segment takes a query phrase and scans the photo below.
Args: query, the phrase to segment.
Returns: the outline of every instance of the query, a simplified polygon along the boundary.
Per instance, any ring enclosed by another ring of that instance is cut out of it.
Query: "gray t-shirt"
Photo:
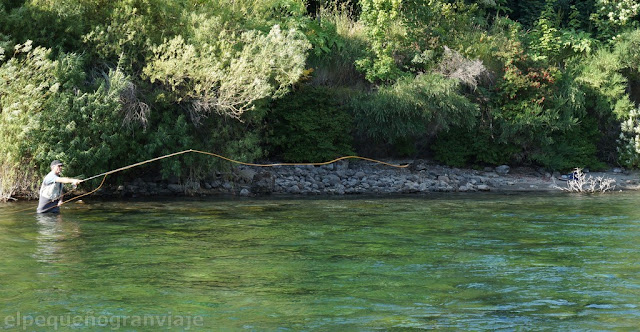
[[[47,212],[57,212],[57,203],[62,194],[63,184],[55,181],[60,177],[56,173],[52,171],[46,175],[42,183],[39,193],[39,204],[37,210],[38,213]]]

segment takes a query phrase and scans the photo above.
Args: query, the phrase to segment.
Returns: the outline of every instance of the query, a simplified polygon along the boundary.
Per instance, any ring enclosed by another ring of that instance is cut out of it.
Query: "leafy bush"
[[[194,45],[178,36],[154,48],[154,57],[143,71],[152,82],[159,82],[176,94],[178,103],[184,101],[190,103],[192,111],[199,116],[206,116],[213,112],[238,119],[246,111],[251,110],[255,101],[268,97],[277,98],[285,94],[290,86],[298,81],[303,73],[307,50],[311,47],[299,31],[293,30],[283,31],[276,24],[267,35],[255,30],[245,32],[237,37],[225,31],[207,30],[201,32],[214,34],[209,41],[199,45]],[[216,26],[200,25],[206,29]]]
[[[356,66],[370,82],[391,84],[411,72],[427,72],[431,63],[428,59],[433,52],[438,52],[445,46],[451,46],[457,49],[459,46],[468,47],[468,45],[460,45],[458,40],[468,34],[473,33],[478,25],[472,16],[478,5],[469,5],[462,1],[449,1],[437,0],[427,1],[371,0],[360,0],[361,10],[360,21],[363,25],[368,38],[369,44],[367,48],[368,54],[356,61]]]
[[[114,64],[116,63],[127,72],[132,72],[142,69],[138,66],[143,65],[151,47],[150,43],[154,36],[153,32],[156,31],[150,21],[152,15],[148,7],[141,7],[144,3],[137,4],[132,1],[122,1],[112,4],[113,8],[108,13],[108,18],[95,24],[89,32],[83,35],[83,40],[96,58],[103,62]],[[167,17],[177,16],[173,15],[167,15]],[[156,4],[156,8],[161,7]]]
[[[49,60],[50,50],[39,47],[32,49],[30,43],[17,46],[18,54],[0,67],[0,101],[2,108],[0,120],[0,151],[3,167],[8,168],[10,177],[1,179],[0,187],[10,194],[16,190],[36,191],[40,175],[48,172],[49,162],[54,159],[65,160],[67,174],[88,175],[102,172],[106,169],[118,167],[146,153],[135,144],[138,133],[133,125],[129,131],[122,127],[124,115],[120,104],[121,92],[130,82],[121,72],[113,71],[95,81],[94,89],[85,91],[78,88],[86,79],[82,71],[83,62],[80,57],[73,55],[62,55],[56,60]],[[27,187],[14,186],[17,179],[25,179]]]
[[[516,154],[520,151],[519,147],[513,144],[497,142],[484,127],[475,127],[467,128],[456,127],[438,134],[431,147],[435,159],[447,165],[456,167],[494,165],[507,164],[511,162]]]
[[[358,59],[364,57],[366,52],[367,39],[363,25],[352,18],[346,7],[332,8],[322,7],[317,14],[317,20],[310,21],[304,33],[314,46],[306,64],[313,69],[311,80],[313,84],[332,86],[350,86],[355,87],[366,84],[363,76],[356,68],[355,63]]]
[[[618,0],[614,1],[610,0],[596,0],[595,11],[590,18],[598,30],[598,35],[604,39],[615,39],[619,33],[624,31],[627,28],[638,28],[638,22],[633,20],[634,17],[637,17],[640,12],[640,4],[635,0]]]
[[[564,62],[565,51],[562,36],[551,20],[551,13],[548,6],[529,39],[536,44],[534,48],[527,48],[523,42],[526,38],[518,24],[504,19],[496,20],[488,35],[480,35],[481,45],[470,48],[467,52],[480,56],[486,63],[494,78],[493,86],[485,85],[474,91],[483,111],[477,127],[457,126],[454,134],[444,133],[438,136],[433,148],[437,159],[460,167],[466,163],[477,165],[503,163],[535,163],[555,169],[572,168],[578,165],[600,165],[595,148],[600,140],[600,136],[588,134],[592,128],[583,126],[582,122],[589,119],[587,113],[587,103],[583,86],[576,81],[579,71],[574,69],[577,64]],[[563,62],[561,68],[553,64]],[[581,137],[575,142],[571,137]]]
[[[31,39],[35,45],[51,49],[54,53],[61,52],[70,52],[83,50],[82,36],[88,28],[92,20],[98,22],[103,19],[102,12],[96,8],[107,3],[106,1],[87,1],[61,0],[59,1],[22,1],[20,6],[7,4],[7,15],[0,20],[0,31],[10,35],[15,41],[24,42]]]
[[[260,132],[255,129],[255,122],[261,118],[241,122],[219,116],[207,118],[196,128],[186,114],[169,109],[159,109],[158,112],[154,112],[150,119],[153,128],[149,129],[143,137],[144,148],[154,157],[190,149],[212,152],[240,161],[251,162],[264,155],[260,146]],[[164,178],[175,176],[184,179],[198,180],[208,177],[213,170],[229,169],[231,163],[211,156],[196,154],[185,154],[178,158],[171,158],[163,159],[160,163],[148,164],[146,168],[154,174],[160,173]],[[140,168],[135,172],[140,173]]]
[[[597,143],[600,139],[602,135],[598,128],[598,124],[595,118],[588,117],[580,120],[579,124],[567,131],[554,134],[552,143],[540,149],[532,155],[532,159],[548,169],[566,171],[575,168],[588,168],[592,170],[598,170],[606,168],[605,164],[597,158]]]
[[[533,56],[521,45],[521,40],[516,39],[512,42],[504,45],[505,47],[496,52],[496,57],[505,64],[491,95],[487,118],[491,119],[493,135],[497,137],[498,142],[514,144],[521,148],[518,162],[531,162],[533,155],[549,148],[553,143],[553,137],[559,133],[565,132],[577,124],[577,119],[583,115],[585,111],[583,92],[575,82],[575,78],[573,74],[554,65],[549,63],[548,59]],[[519,33],[514,36],[523,38]]]
[[[394,27],[398,27],[401,23],[400,19],[401,1],[395,0],[361,0],[360,3],[362,10],[360,18],[366,28],[370,43],[369,55],[356,61],[356,65],[360,71],[364,73],[367,80],[372,82],[377,81],[392,82],[403,75],[394,58],[394,54],[398,48],[402,38],[400,34],[394,32]]]
[[[509,164],[519,160],[537,164],[551,170],[558,170],[565,171],[576,167],[587,168],[594,170],[605,168],[605,164],[597,158],[597,142],[602,138],[595,118],[588,117],[583,119],[575,126],[566,131],[552,133],[546,145],[537,147],[530,152],[529,160],[522,160],[523,156],[522,146],[508,142],[501,142],[492,137],[487,127],[461,128],[457,127],[438,135],[431,147],[434,154],[435,159],[448,165],[458,167]]]
[[[270,112],[267,118],[268,130],[265,140],[271,156],[290,162],[320,162],[329,160],[352,153],[351,136],[352,120],[350,114],[346,111],[344,98],[337,97],[341,92],[329,88],[305,86],[284,98],[273,102],[270,107]]]
[[[403,78],[392,86],[382,87],[374,92],[355,99],[352,104],[358,134],[380,143],[394,144],[403,141],[414,141],[419,138],[432,135],[441,130],[446,130],[450,125],[471,126],[478,115],[478,107],[458,92],[459,84],[458,80],[448,79],[439,74],[423,74],[413,78]]]
[[[637,107],[632,99],[638,100],[639,95],[637,79],[640,75],[637,63],[637,48],[640,43],[640,32],[636,31],[622,35],[618,38],[613,50],[601,49],[597,52],[583,61],[580,70],[580,74],[575,80],[584,86],[587,93],[587,99],[591,108],[600,119],[600,123],[606,125],[613,120],[617,122],[615,130],[608,130],[604,132],[606,140],[612,144],[617,139],[619,161],[623,166],[634,167],[640,165],[640,150],[637,136],[640,126]]]

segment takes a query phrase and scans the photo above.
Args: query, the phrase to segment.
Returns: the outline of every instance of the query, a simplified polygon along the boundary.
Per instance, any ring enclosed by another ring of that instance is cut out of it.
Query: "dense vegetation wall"
[[[447,1],[381,0],[261,0],[207,1],[129,0],[123,1],[1,0],[0,11],[0,197],[6,198],[17,193],[35,194],[51,159],[64,160],[66,174],[84,177],[164,154],[191,148],[215,152],[239,160],[321,161],[353,152],[378,157],[428,157],[450,165],[470,167],[505,163],[532,165],[561,170],[577,167],[602,168],[613,164],[636,168],[640,163],[640,29],[640,3],[630,0]],[[210,158],[186,156],[147,166],[123,177],[139,176],[143,173],[197,179],[230,165]]]

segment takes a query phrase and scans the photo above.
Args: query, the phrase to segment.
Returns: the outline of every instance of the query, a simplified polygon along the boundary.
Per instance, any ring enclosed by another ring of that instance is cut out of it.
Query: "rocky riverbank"
[[[517,191],[560,191],[566,184],[559,173],[552,174],[543,170],[528,168],[511,168],[506,165],[479,170],[452,168],[433,164],[423,160],[393,162],[399,164],[410,164],[405,168],[396,168],[380,164],[357,160],[345,160],[332,164],[320,166],[286,166],[264,167],[237,166],[228,172],[214,174],[204,181],[192,181],[180,182],[177,178],[168,180],[138,178],[131,182],[115,186],[107,186],[95,194],[105,197],[142,197],[146,196],[217,195],[259,196],[272,194],[299,195],[407,194],[415,194],[437,192],[494,192]],[[640,188],[637,173],[615,168],[606,172],[586,173],[588,176],[608,178],[614,180],[615,190],[636,190]]]

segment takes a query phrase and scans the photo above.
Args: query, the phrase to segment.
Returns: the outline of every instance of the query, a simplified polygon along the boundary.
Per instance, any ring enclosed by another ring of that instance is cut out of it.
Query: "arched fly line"
[[[99,186],[91,191],[62,202],[60,205],[73,201],[94,193],[102,187],[108,175],[112,174],[149,163],[176,156],[188,153],[195,153],[207,155],[215,157],[234,163],[247,166],[260,167],[291,166],[319,166],[331,164],[341,160],[350,159],[359,159],[397,168],[405,168],[409,166],[408,164],[403,165],[399,165],[388,163],[382,161],[364,157],[356,156],[344,156],[329,161],[316,163],[283,163],[263,164],[249,163],[231,159],[215,153],[191,149],[173,153],[154,158],[112,170],[83,179],[81,182],[85,182],[102,176],[103,178]]]

